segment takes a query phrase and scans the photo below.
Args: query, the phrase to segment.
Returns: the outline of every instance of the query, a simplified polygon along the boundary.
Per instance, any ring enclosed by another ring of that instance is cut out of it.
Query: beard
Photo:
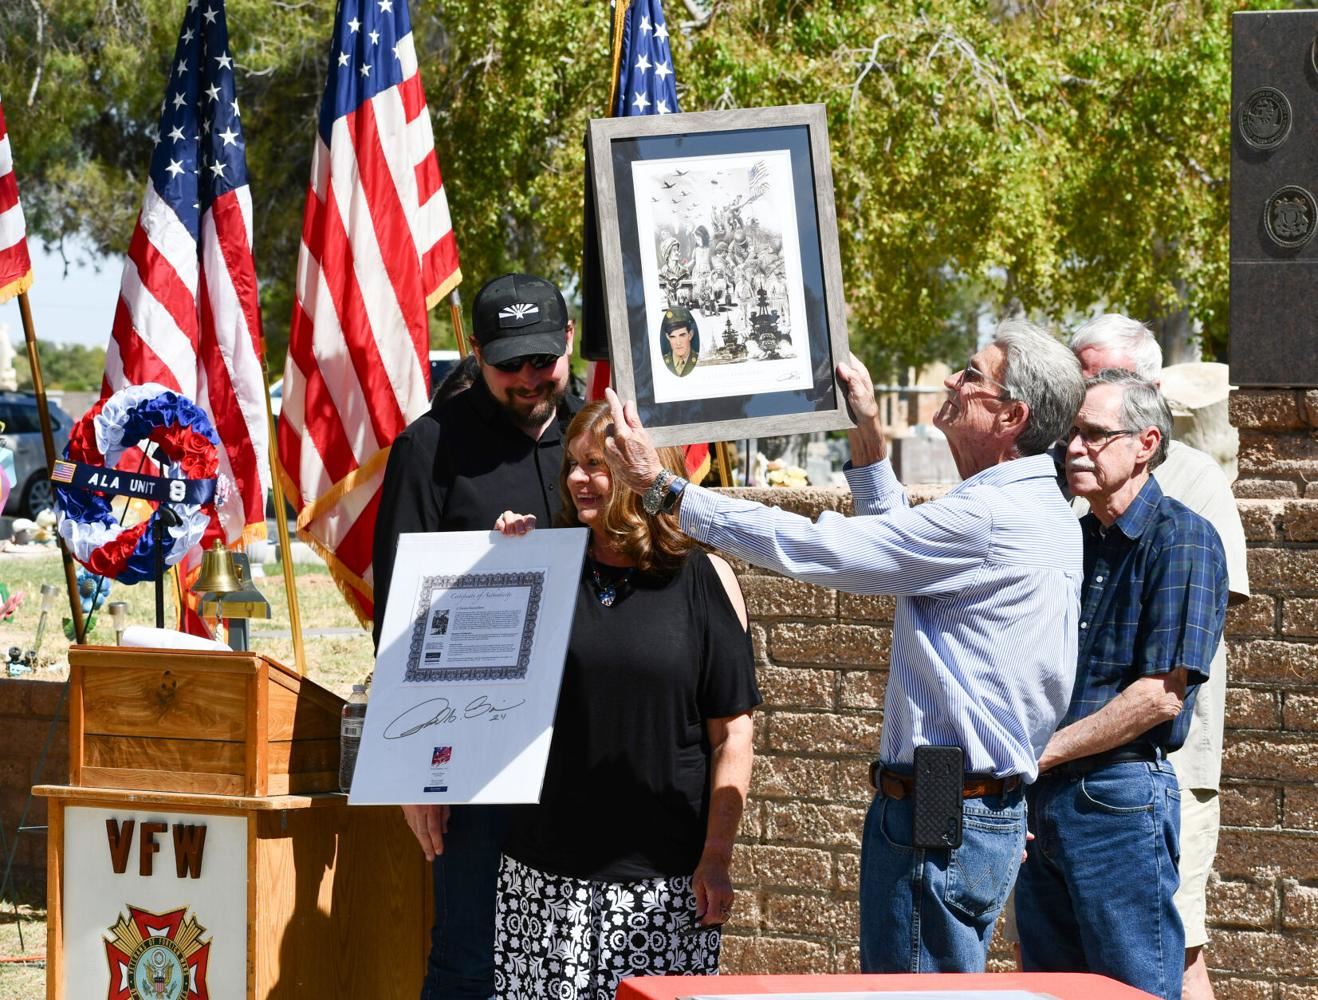
[[[551,419],[567,392],[566,378],[562,384],[548,383],[541,389],[541,395],[529,398],[519,394],[513,390],[507,390],[501,403],[503,408],[513,423],[526,430],[539,430]]]

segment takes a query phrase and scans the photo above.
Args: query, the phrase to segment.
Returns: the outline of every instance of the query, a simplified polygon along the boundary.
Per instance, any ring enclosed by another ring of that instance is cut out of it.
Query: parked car
[[[436,391],[448,374],[460,362],[460,354],[455,350],[430,350],[429,356],[431,396]],[[282,404],[283,378],[271,384],[270,393],[272,410],[277,420],[279,416]]]
[[[0,444],[13,451],[16,480],[4,512],[34,518],[42,510],[53,507],[55,501],[54,488],[50,480],[40,423],[36,395],[28,392],[0,391],[0,421],[3,425]],[[47,399],[56,454],[62,458],[74,419],[54,402]]]
[[[430,379],[431,398],[453,368],[459,364],[461,357],[457,350],[430,350],[429,355]]]

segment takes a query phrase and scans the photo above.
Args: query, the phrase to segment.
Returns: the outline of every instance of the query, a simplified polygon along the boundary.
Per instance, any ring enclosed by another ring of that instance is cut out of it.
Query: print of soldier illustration
[[[660,206],[653,210],[659,298],[665,310],[660,347],[666,366],[680,376],[692,371],[698,357],[707,365],[792,357],[783,233],[751,209],[775,212],[766,163],[759,161],[749,168],[726,165],[725,169],[676,170],[656,177],[651,203]],[[671,339],[682,327],[672,326],[672,316],[681,316],[693,342],[690,362],[673,362],[678,347]],[[706,343],[701,353],[697,321],[705,324]]]

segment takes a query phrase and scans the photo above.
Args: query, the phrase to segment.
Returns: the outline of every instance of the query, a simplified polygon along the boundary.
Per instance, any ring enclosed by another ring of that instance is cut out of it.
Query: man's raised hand
[[[625,406],[612,388],[606,388],[605,397],[611,409],[612,426],[605,442],[605,456],[613,475],[634,492],[643,493],[649,488],[663,467],[658,454],[641,423],[634,402],[628,402]]]
[[[886,438],[872,381],[868,371],[855,355],[851,354],[848,360],[837,365],[836,372],[844,390],[848,413],[857,426],[849,432],[853,465],[859,467],[880,461],[887,456]]]

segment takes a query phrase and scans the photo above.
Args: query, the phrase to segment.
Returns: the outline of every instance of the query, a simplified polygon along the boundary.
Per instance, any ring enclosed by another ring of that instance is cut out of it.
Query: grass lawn
[[[353,685],[362,681],[374,666],[370,632],[359,625],[322,562],[295,564],[297,594],[302,621],[308,676],[345,698]],[[47,582],[60,588],[59,599],[45,630],[41,651],[46,664],[37,676],[66,677],[68,643],[60,620],[71,614],[64,590],[64,573],[58,553],[26,555],[0,553],[0,580],[11,592],[26,591],[27,598],[11,619],[0,624],[0,655],[13,646],[31,649],[40,614],[40,585]],[[263,566],[266,576],[254,581],[271,606],[271,619],[251,621],[251,648],[295,668],[285,585],[280,564]],[[128,604],[128,624],[155,625],[154,583],[142,583],[128,587],[114,584],[107,602],[121,599]],[[89,643],[114,644],[114,633],[109,614],[102,606],[87,637]],[[166,588],[166,626],[173,627],[177,619],[170,586]]]
[[[0,907],[0,1000],[37,1000],[45,995],[45,975],[44,962],[20,963],[2,959],[31,958],[45,957],[46,944],[45,909],[19,904],[17,918],[12,904],[6,900]]]

